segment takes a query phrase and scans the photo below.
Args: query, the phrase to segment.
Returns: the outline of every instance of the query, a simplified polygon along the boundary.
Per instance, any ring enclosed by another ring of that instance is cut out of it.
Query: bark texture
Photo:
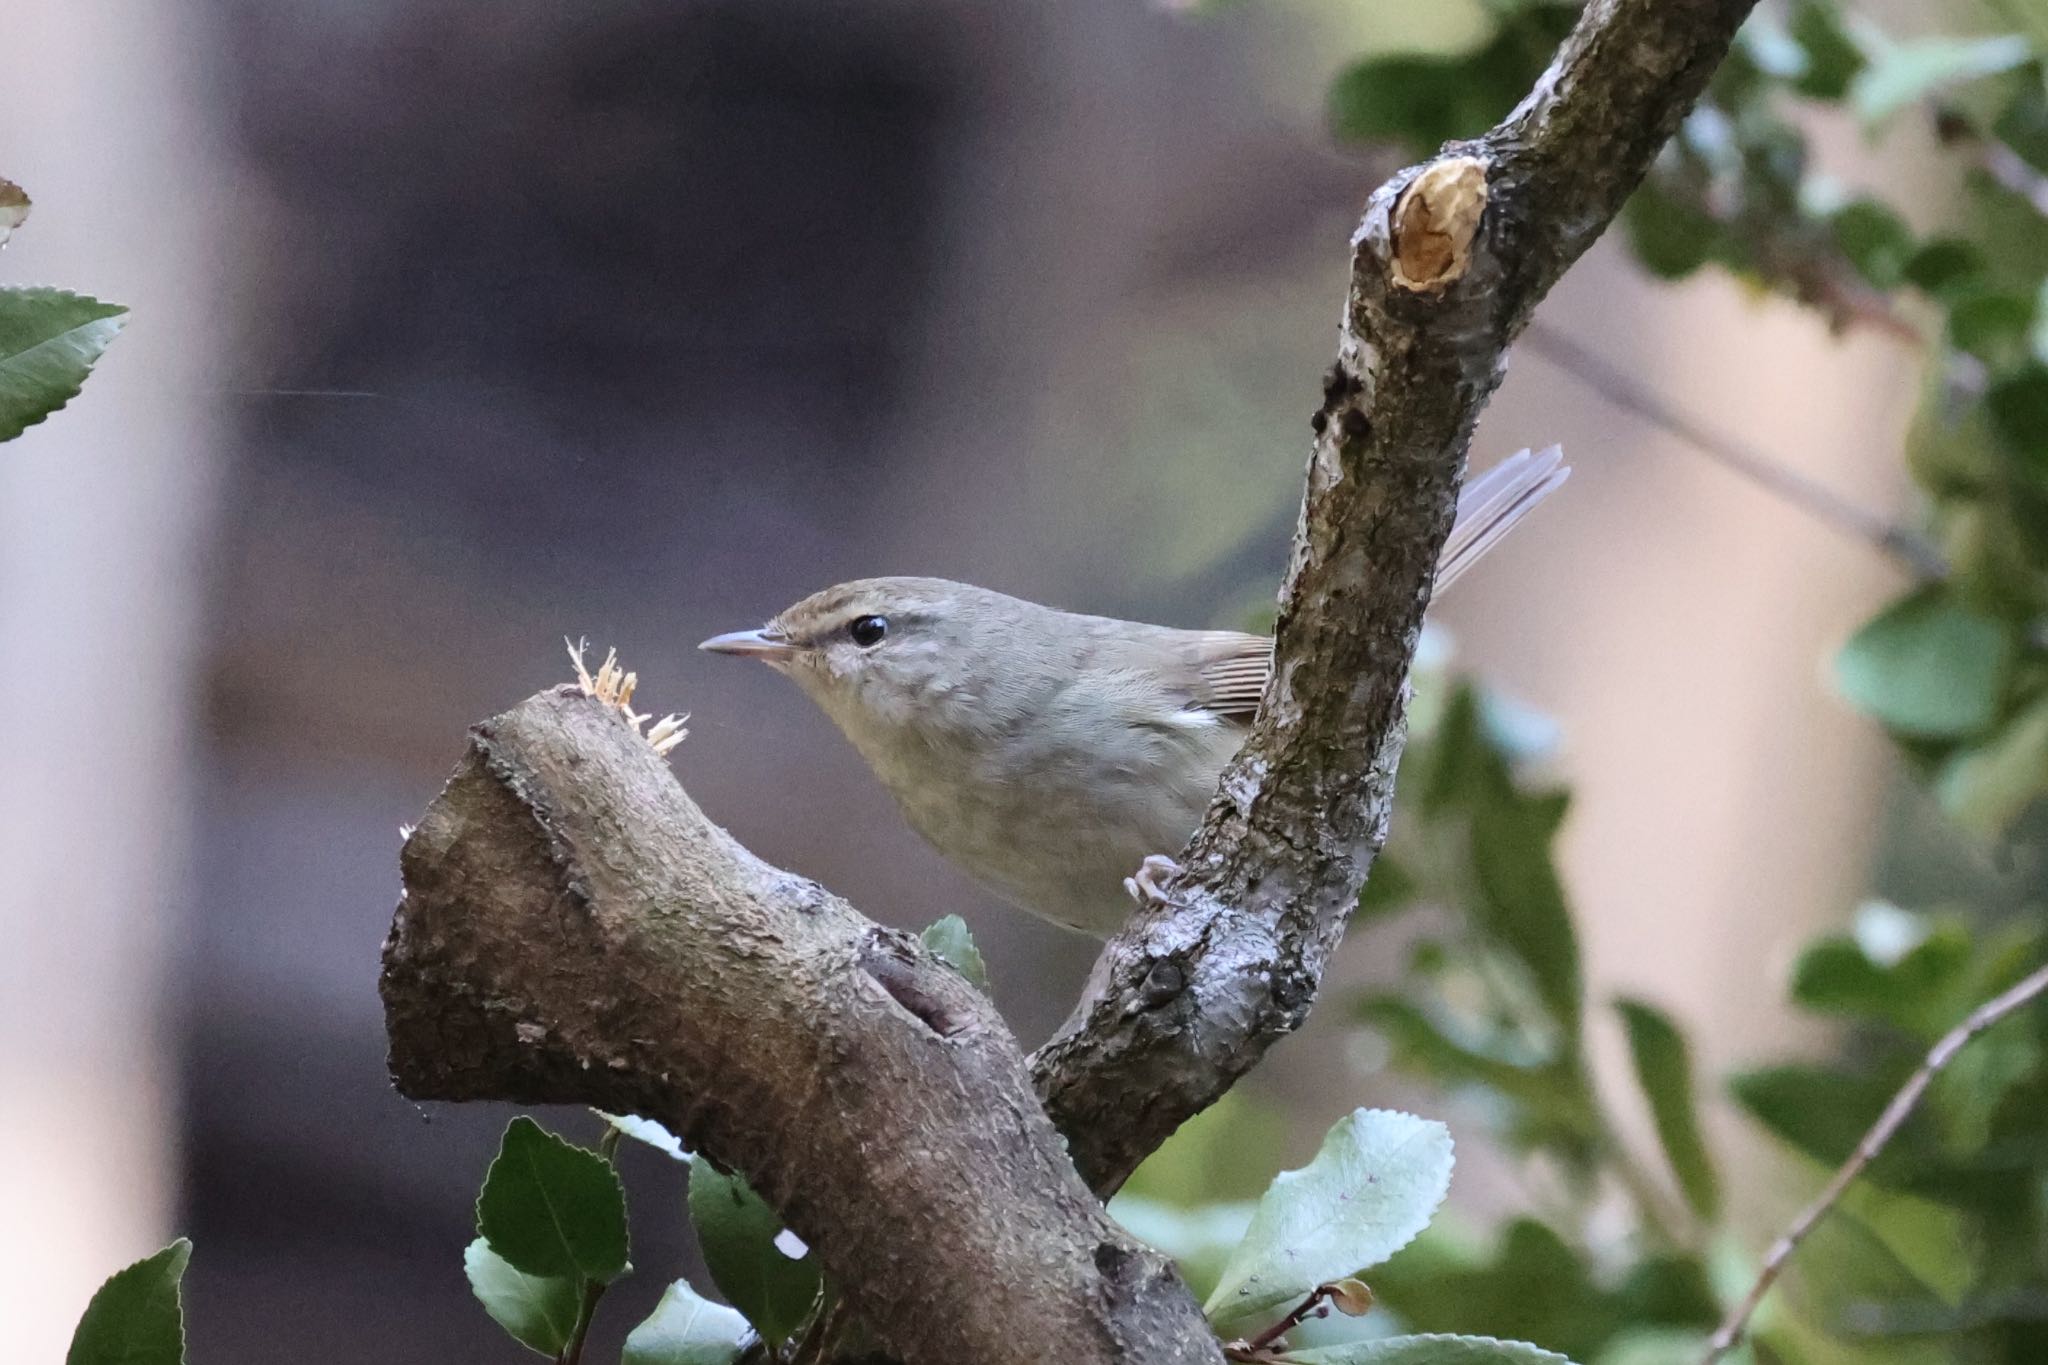
[[[1120,1231],[1080,1179],[1034,1095],[1021,1051],[985,997],[908,935],[879,927],[815,884],[762,863],[706,818],[618,711],[569,686],[539,695],[475,728],[466,756],[403,849],[404,894],[385,948],[382,980],[392,1072],[401,1092],[418,1099],[575,1103],[654,1117],[718,1163],[740,1171],[809,1243],[886,1346],[911,1365],[975,1362],[1214,1362],[1222,1357],[1197,1307],[1167,1262]]]
[[[1477,415],[1502,378],[1506,351],[1539,300],[1608,225],[1704,87],[1755,0],[1594,0],[1531,96],[1496,130],[1397,175],[1373,195],[1353,242],[1353,271],[1337,361],[1328,376],[1279,623],[1274,676],[1249,740],[1224,776],[1217,800],[1185,853],[1168,901],[1137,917],[1109,944],[1073,1017],[1033,1058],[1040,1093],[1091,1186],[1106,1196],[1179,1124],[1214,1101],[1305,1017],[1386,832],[1405,729],[1406,681]]]
[[[1304,1018],[1385,834],[1404,729],[1406,680],[1474,424],[1532,307],[1611,220],[1722,57],[1753,0],[1594,0],[1548,73],[1507,123],[1391,180],[1372,197],[1358,233],[1338,357],[1327,382],[1282,611],[1275,673],[1259,717],[1167,894],[1108,945],[1076,1014],[1029,1065],[987,1002],[910,937],[880,928],[814,884],[764,864],[708,822],[617,711],[570,688],[541,695],[475,729],[467,755],[404,849],[405,884],[381,979],[397,1086],[413,1098],[587,1104],[657,1117],[714,1160],[743,1172],[818,1253],[855,1313],[908,1365],[1216,1361],[1221,1353],[1172,1269],[1111,1225],[1098,1204],[1174,1127],[1215,1099]]]

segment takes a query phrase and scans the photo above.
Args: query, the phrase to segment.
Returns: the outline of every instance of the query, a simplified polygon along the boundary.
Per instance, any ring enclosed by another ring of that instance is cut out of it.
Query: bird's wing
[[[1230,631],[1189,631],[1183,649],[1186,665],[1187,706],[1248,723],[1258,708],[1272,667],[1273,638]]]
[[[1164,669],[1169,690],[1185,698],[1185,707],[1248,724],[1258,707],[1273,668],[1273,638],[1231,631],[1185,631],[1154,628],[1171,661]],[[1540,452],[1520,451],[1472,480],[1461,494],[1456,520],[1440,559],[1435,592],[1440,593],[1477,561],[1543,499],[1563,483],[1570,472],[1555,445]],[[1136,628],[1124,623],[1110,623],[1126,634]]]

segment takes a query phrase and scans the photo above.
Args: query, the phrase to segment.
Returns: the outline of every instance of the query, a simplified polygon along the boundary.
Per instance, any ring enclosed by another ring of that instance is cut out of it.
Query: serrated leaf
[[[958,914],[948,914],[924,929],[920,937],[925,947],[957,970],[978,990],[987,993],[988,985],[985,963],[964,920]]]
[[[623,1190],[615,1170],[602,1156],[548,1133],[527,1116],[512,1119],[488,1172],[477,1205],[477,1229],[496,1253],[516,1269],[528,1275],[585,1278],[607,1283],[622,1272],[626,1266],[628,1239]]]
[[[1943,90],[2020,66],[2033,58],[2028,40],[2012,34],[1972,39],[1936,37],[1891,45],[1871,58],[1870,63],[1851,82],[1848,100],[1867,124],[1881,123],[1899,110]]]
[[[62,290],[43,288],[0,288],[0,441],[11,440],[76,397],[91,369],[122,326],[126,308]]]
[[[1476,1336],[1427,1334],[1393,1337],[1287,1352],[1278,1358],[1305,1365],[1572,1365],[1567,1357],[1526,1342],[1514,1342]]]
[[[1686,1041],[1665,1013],[1643,1001],[1624,999],[1615,1003],[1624,1023],[1637,1080],[1650,1106],[1654,1125],[1667,1158],[1689,1205],[1702,1220],[1710,1223],[1718,1216],[1720,1196],[1717,1177],[1703,1137],[1694,1095],[1691,1063]]]
[[[1448,1190],[1454,1157],[1449,1131],[1441,1124],[1399,1112],[1359,1109],[1333,1125],[1316,1157],[1304,1168],[1278,1175],[1259,1202],[1247,1234],[1230,1258],[1204,1310],[1220,1329],[1233,1323],[1259,1326],[1321,1284],[1354,1276],[1386,1260],[1424,1229]]]
[[[563,1277],[527,1275],[495,1252],[484,1238],[477,1238],[464,1251],[464,1271],[473,1292],[490,1317],[518,1342],[547,1357],[557,1356],[568,1344],[580,1311],[582,1292],[577,1281]]]
[[[692,1157],[688,1204],[705,1262],[717,1288],[771,1345],[778,1348],[795,1333],[811,1313],[822,1286],[821,1274],[814,1257],[790,1258],[776,1244],[782,1229],[778,1216],[739,1176],[723,1173],[701,1157]]]
[[[2048,696],[2042,696],[1984,741],[1958,751],[1946,762],[1934,787],[1941,807],[1958,825],[1987,837],[2001,835],[2036,801],[2048,793]]]
[[[1856,632],[1844,645],[1835,659],[1835,682],[1846,699],[1896,731],[1924,738],[1961,738],[1985,729],[1995,717],[2012,655],[2012,637],[2004,624],[1972,610],[1937,584],[1899,598]]]
[[[78,1324],[66,1357],[66,1365],[182,1365],[185,1345],[179,1283],[191,1257],[192,1242],[181,1238],[158,1252],[113,1274],[95,1292]]]
[[[728,1365],[740,1357],[751,1336],[745,1316],[731,1308],[700,1296],[686,1280],[672,1282],[651,1314],[628,1334],[621,1356],[622,1365]]]
[[[21,186],[0,176],[0,248],[6,245],[13,231],[25,222],[30,213],[31,201]]]

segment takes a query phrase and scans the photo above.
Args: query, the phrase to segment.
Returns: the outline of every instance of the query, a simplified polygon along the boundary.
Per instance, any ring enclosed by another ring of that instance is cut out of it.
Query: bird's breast
[[[1011,903],[1058,923],[1100,936],[1115,931],[1132,908],[1121,884],[1150,853],[1176,854],[1196,827],[1240,735],[1234,728],[1204,715],[1137,725],[1068,716],[1047,716],[997,733],[943,736],[901,734],[860,748],[915,829],[944,856]]]

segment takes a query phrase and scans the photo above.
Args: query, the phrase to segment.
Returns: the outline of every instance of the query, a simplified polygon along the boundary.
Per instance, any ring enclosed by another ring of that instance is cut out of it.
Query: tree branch
[[[1537,89],[1500,129],[1397,176],[1372,197],[1358,233],[1340,352],[1327,384],[1281,619],[1275,680],[1164,908],[1140,915],[1106,950],[1074,1019],[1036,1058],[1037,1096],[1016,1045],[984,999],[908,937],[877,927],[812,883],[765,865],[706,820],[616,709],[568,688],[533,698],[475,730],[468,754],[405,846],[405,884],[381,978],[397,1086],[413,1098],[585,1104],[658,1118],[716,1161],[741,1171],[818,1253],[849,1304],[907,1364],[1216,1361],[1220,1349],[1168,1265],[1118,1231],[1096,1202],[1183,1120],[1213,1100],[1304,1017],[1385,832],[1404,731],[1405,682],[1472,431],[1513,339],[1542,295],[1604,229],[1704,84],[1754,0],[1594,0]]]
[[[884,1343],[910,1365],[958,1365],[963,1361],[1216,1362],[1221,1349],[1169,1264],[1116,1228],[1079,1178],[1033,1095],[1020,1050],[987,1000],[910,936],[878,927],[814,884],[766,865],[709,822],[617,709],[567,686],[538,696],[474,729],[466,756],[404,847],[404,893],[385,947],[382,981],[392,1073],[401,1092],[418,1099],[571,1103],[650,1116],[752,1183],[812,1247]]]
[[[1607,226],[1704,87],[1754,0],[1593,0],[1533,94],[1496,130],[1395,176],[1371,198],[1354,245],[1349,304],[1316,428],[1301,522],[1282,603],[1274,678],[1254,728],[1168,888],[1169,903],[1137,916],[1107,947],[1078,1010],[1033,1060],[1039,1091],[1092,1187],[1107,1194],[1180,1123],[1212,1102],[1305,1017],[1386,831],[1405,726],[1406,680],[1477,415],[1500,381],[1505,351],[1544,294]]]
[[[1825,1218],[1853,1182],[1870,1166],[1908,1119],[1934,1078],[1975,1038],[2048,991],[2048,966],[2043,967],[1980,1007],[1935,1044],[1924,1061],[1892,1099],[1842,1167],[1769,1249],[1755,1282],[1714,1333],[1700,1365],[1715,1365],[1740,1341],[1749,1321],[1803,1240]]]

